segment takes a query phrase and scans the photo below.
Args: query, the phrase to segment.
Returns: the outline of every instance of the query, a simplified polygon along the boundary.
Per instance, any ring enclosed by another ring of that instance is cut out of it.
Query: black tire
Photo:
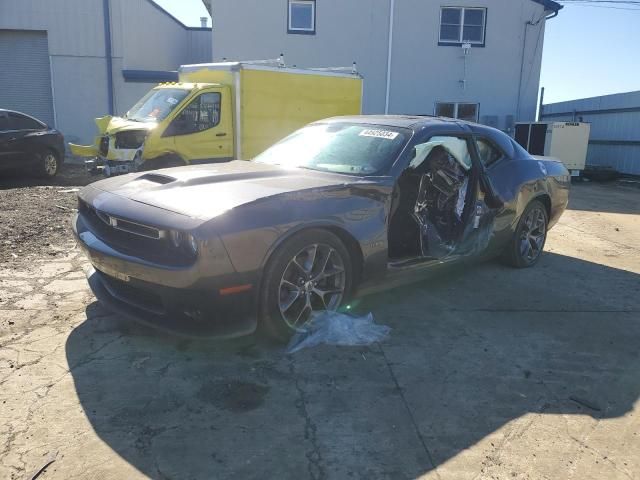
[[[308,323],[307,313],[324,309],[322,304],[329,304],[331,310],[336,310],[348,300],[353,287],[353,263],[349,251],[338,237],[329,231],[321,229],[309,229],[296,234],[287,240],[278,248],[269,261],[265,269],[260,296],[260,315],[259,328],[260,332],[277,341],[286,341],[297,331],[303,330]],[[332,288],[336,290],[342,287],[342,294],[332,293],[330,298],[322,297],[314,292],[321,291],[329,292]],[[305,309],[298,325],[293,319],[303,304]],[[337,273],[330,272],[320,280],[322,265]],[[288,302],[295,297],[289,309],[283,314],[281,309],[284,303]],[[311,261],[311,273],[304,275],[304,268]],[[309,254],[316,245],[316,252],[311,259]],[[288,288],[295,284],[299,289]],[[302,278],[295,281],[297,274]],[[285,293],[292,298],[284,298]],[[303,274],[305,284],[301,283]],[[343,274],[338,271],[343,267]],[[309,312],[309,302],[312,306]]]
[[[60,159],[58,154],[51,150],[46,150],[38,155],[38,161],[36,167],[35,172],[39,177],[48,178],[52,178],[56,176],[59,172],[61,164]]]
[[[542,254],[546,241],[548,229],[548,215],[547,210],[544,204],[538,200],[533,200],[526,208],[522,214],[515,232],[512,239],[506,247],[503,258],[506,263],[516,268],[529,268],[536,264],[539,260]]]

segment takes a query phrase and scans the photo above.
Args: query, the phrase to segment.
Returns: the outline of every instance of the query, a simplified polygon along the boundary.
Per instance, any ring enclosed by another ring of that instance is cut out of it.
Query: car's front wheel
[[[315,313],[326,310],[335,311],[345,302],[351,291],[353,279],[353,266],[348,250],[337,236],[326,230],[313,229],[301,232],[286,241],[276,252],[270,261],[265,271],[261,302],[262,312],[261,327],[269,336],[281,340],[287,340],[294,332],[304,330],[311,322]]]
[[[60,166],[60,162],[57,155],[52,151],[44,151],[39,157],[37,168],[37,175],[47,178],[51,178],[57,175]]]
[[[548,225],[548,216],[546,207],[539,200],[534,200],[526,208],[521,217],[514,235],[505,252],[505,259],[512,266],[519,268],[525,268],[530,267],[536,264],[540,258],[546,242]]]

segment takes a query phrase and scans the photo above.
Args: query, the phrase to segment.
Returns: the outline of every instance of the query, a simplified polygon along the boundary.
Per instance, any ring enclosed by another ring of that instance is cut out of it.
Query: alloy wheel
[[[302,249],[289,261],[280,281],[278,304],[281,315],[287,325],[294,330],[300,330],[311,320],[313,312],[326,310],[333,311],[339,307],[345,295],[346,281],[346,274],[343,259],[337,250],[326,244],[313,244]]]
[[[45,155],[43,162],[44,170],[47,176],[54,176],[57,172],[58,166],[56,157],[50,153]]]
[[[543,248],[546,236],[546,214],[539,208],[533,208],[528,213],[524,220],[524,222],[520,237],[519,252],[523,259],[530,263],[536,260],[541,253]]]

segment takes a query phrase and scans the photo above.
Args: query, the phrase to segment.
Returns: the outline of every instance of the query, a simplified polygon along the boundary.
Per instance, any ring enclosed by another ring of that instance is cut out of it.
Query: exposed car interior
[[[389,233],[389,257],[391,261],[398,261],[429,258],[440,259],[453,252],[464,231],[473,209],[474,200],[477,190],[477,179],[469,151],[467,140],[459,137],[433,137],[427,142],[414,147],[409,165],[400,177],[396,186],[391,211]]]

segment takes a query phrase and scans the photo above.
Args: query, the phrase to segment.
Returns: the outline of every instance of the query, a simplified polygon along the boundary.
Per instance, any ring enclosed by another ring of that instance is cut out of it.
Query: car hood
[[[151,130],[158,125],[154,122],[138,122],[120,117],[108,116],[97,118],[95,120],[99,133],[102,135],[106,133],[111,135],[119,132],[135,130]]]
[[[349,185],[358,182],[363,182],[362,178],[295,168],[287,169],[278,166],[262,164],[246,161],[234,161],[226,163],[180,167],[114,177],[91,184],[93,188],[172,212],[204,220],[210,219],[236,207],[262,199],[291,192]]]

